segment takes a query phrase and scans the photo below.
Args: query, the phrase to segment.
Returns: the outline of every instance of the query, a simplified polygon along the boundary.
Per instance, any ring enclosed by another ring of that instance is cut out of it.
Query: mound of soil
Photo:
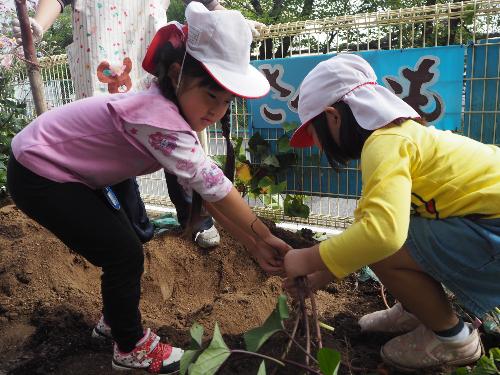
[[[90,338],[91,329],[100,315],[100,270],[78,255],[72,252],[48,231],[25,216],[12,204],[0,209],[0,375],[11,374],[101,375],[110,373],[111,348],[109,343],[97,343]],[[157,330],[163,340],[185,347],[189,341],[189,329],[194,322],[202,324],[209,335],[217,321],[230,347],[243,347],[241,334],[263,323],[275,306],[277,296],[282,292],[280,278],[266,276],[240,245],[226,233],[221,233],[221,246],[210,252],[202,252],[189,241],[184,240],[177,233],[171,232],[156,237],[145,246],[145,272],[143,276],[141,307],[144,324]],[[341,351],[344,363],[371,371],[380,366],[379,347],[390,337],[383,335],[362,335],[355,322],[363,314],[383,307],[378,286],[371,282],[359,283],[353,276],[318,293],[318,307],[321,320],[335,327],[335,333],[324,333],[326,345]],[[256,374],[260,361],[237,358],[228,360],[220,374]],[[273,228],[275,232],[295,247],[309,247],[311,242],[292,233]],[[283,350],[287,338],[276,335],[263,350],[278,353]],[[344,365],[340,373],[351,373],[351,369]],[[300,373],[293,369],[278,373],[289,374]]]

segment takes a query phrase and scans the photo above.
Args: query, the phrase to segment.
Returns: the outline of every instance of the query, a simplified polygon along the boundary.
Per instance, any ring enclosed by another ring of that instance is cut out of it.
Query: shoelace
[[[159,373],[163,365],[163,360],[168,358],[171,354],[172,350],[171,346],[167,344],[159,342],[156,346],[148,355],[148,357],[154,359],[148,369],[149,372],[154,373]]]

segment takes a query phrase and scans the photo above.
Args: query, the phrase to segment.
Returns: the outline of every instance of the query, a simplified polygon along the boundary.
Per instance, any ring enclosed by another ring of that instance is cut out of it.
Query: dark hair
[[[200,62],[187,53],[184,46],[176,48],[169,42],[160,47],[154,56],[154,62],[156,67],[155,76],[158,77],[158,83],[163,96],[177,104],[176,91],[172,84],[168,74],[170,66],[174,63],[183,64],[182,69],[182,76],[187,76],[195,78],[203,78],[198,85],[216,90],[225,90],[210,75]]]
[[[369,136],[373,133],[373,130],[368,130],[361,127],[354,116],[348,104],[342,101],[340,101],[332,105],[339,113],[341,119],[339,132],[340,138],[340,144],[336,143],[329,129],[326,118],[326,114],[324,111],[313,119],[312,123],[319,139],[323,151],[330,165],[336,170],[346,165],[349,160],[359,159],[364,145]],[[399,125],[411,118],[397,118],[390,123],[399,126]],[[411,119],[423,125],[426,125],[425,119],[417,118]]]

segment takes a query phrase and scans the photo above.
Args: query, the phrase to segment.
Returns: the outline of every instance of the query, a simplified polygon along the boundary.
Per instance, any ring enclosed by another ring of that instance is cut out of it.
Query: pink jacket
[[[176,105],[162,96],[158,88],[153,85],[149,91],[93,97],[76,101],[44,113],[15,136],[12,142],[13,153],[18,162],[38,175],[57,182],[80,182],[94,189],[118,183],[128,178],[154,172],[162,167],[155,157],[135,139],[125,132],[124,127],[125,122],[136,124],[145,124],[168,130],[188,132],[197,140],[197,136],[181,115]]]

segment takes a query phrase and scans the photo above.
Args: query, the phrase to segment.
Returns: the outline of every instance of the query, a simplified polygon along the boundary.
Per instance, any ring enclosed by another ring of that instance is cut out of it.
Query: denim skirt
[[[463,306],[479,318],[500,305],[500,219],[479,219],[475,220],[459,217],[454,217],[438,220],[412,216],[410,222],[409,232],[406,246],[415,260],[428,274],[441,283],[455,295]]]

